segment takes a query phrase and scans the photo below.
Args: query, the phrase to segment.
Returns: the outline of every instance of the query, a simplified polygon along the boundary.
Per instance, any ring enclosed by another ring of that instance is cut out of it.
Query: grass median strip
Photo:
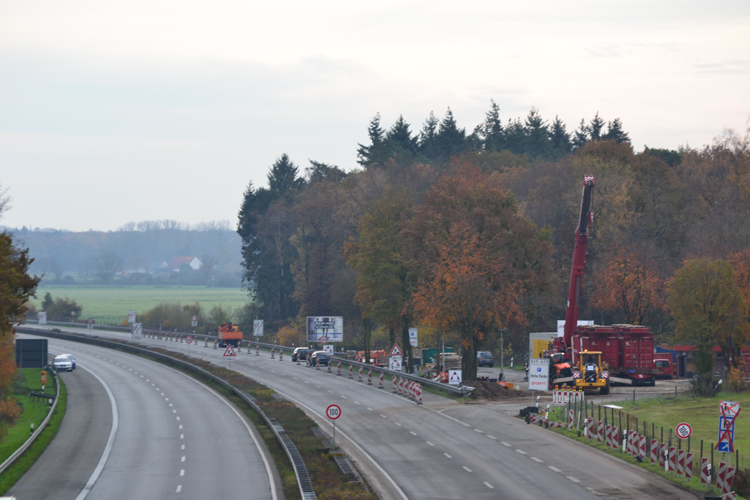
[[[29,391],[41,392],[38,382],[41,369],[26,368],[21,370],[21,380],[14,383],[14,395],[22,408],[22,414],[14,425],[8,428],[8,433],[0,445],[0,462],[4,461],[22,445],[30,436],[30,424],[34,422],[35,428],[44,420],[49,409],[48,401],[36,398],[34,402],[29,395]],[[67,394],[65,386],[59,377],[60,389],[60,398],[56,408],[47,426],[36,440],[22,456],[4,472],[0,478],[0,494],[4,494],[30,469],[58,432],[66,410]],[[52,383],[50,374],[45,393],[54,396],[54,387],[49,387]]]

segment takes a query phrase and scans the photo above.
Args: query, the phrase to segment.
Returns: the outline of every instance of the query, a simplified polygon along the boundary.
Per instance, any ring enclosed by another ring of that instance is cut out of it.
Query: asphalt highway
[[[341,375],[294,364],[287,355],[282,362],[270,358],[269,351],[261,351],[260,357],[243,350],[231,363],[231,368],[272,388],[302,408],[331,434],[331,423],[323,417],[325,408],[333,402],[342,407],[342,416],[337,422],[337,441],[353,458],[383,498],[423,498],[444,499],[467,498],[534,498],[547,497],[584,499],[605,498],[616,499],[649,498],[672,499],[699,498],[654,475],[581,444],[534,426],[530,426],[491,405],[461,404],[435,394],[425,393],[423,407],[391,392],[390,384],[386,382],[386,389],[377,389],[377,378],[372,386],[348,378],[348,371]],[[224,365],[223,349],[206,348],[201,344],[190,347],[190,355]],[[142,344],[188,353],[188,345],[143,338]],[[101,337],[128,338],[124,334],[96,332]]]
[[[72,353],[77,359],[77,370],[61,374],[69,391],[68,408],[59,433],[31,470],[8,492],[24,500],[52,498],[57,499],[165,499],[246,498],[275,500],[282,497],[278,475],[271,459],[251,423],[227,401],[213,390],[183,374],[154,362],[116,351],[78,343],[49,339],[49,353]]]

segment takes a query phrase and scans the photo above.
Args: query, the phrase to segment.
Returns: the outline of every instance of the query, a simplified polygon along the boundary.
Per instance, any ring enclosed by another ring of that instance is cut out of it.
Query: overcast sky
[[[728,126],[744,134],[750,112],[750,3],[746,1],[463,1],[190,1],[68,1],[0,0],[0,183],[9,190],[12,207],[0,221],[1,225],[83,230],[112,230],[130,221],[170,219],[191,223],[227,219],[233,224],[247,182],[265,185],[267,169],[284,152],[304,170],[309,158],[355,169],[357,143],[366,141],[366,124],[379,111],[387,127],[402,113],[417,131],[431,110],[441,118],[449,105],[460,125],[470,131],[483,119],[492,98],[499,104],[503,119],[523,117],[535,106],[548,121],[558,115],[572,129],[598,112],[606,121],[620,117],[636,148],[705,145]]]

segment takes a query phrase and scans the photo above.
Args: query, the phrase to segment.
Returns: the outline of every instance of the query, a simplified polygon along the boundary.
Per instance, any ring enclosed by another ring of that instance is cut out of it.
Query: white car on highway
[[[64,371],[62,370],[73,371],[76,366],[75,358],[70,354],[62,354],[55,357],[53,364],[55,370],[58,371]]]

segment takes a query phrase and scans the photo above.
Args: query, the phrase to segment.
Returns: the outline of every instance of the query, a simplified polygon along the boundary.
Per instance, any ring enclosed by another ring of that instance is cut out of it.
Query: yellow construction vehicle
[[[609,374],[607,370],[606,362],[602,363],[602,352],[596,351],[587,351],[585,350],[578,353],[578,364],[575,371],[573,372],[573,376],[575,387],[584,389],[599,388],[602,395],[609,394],[610,386]]]

